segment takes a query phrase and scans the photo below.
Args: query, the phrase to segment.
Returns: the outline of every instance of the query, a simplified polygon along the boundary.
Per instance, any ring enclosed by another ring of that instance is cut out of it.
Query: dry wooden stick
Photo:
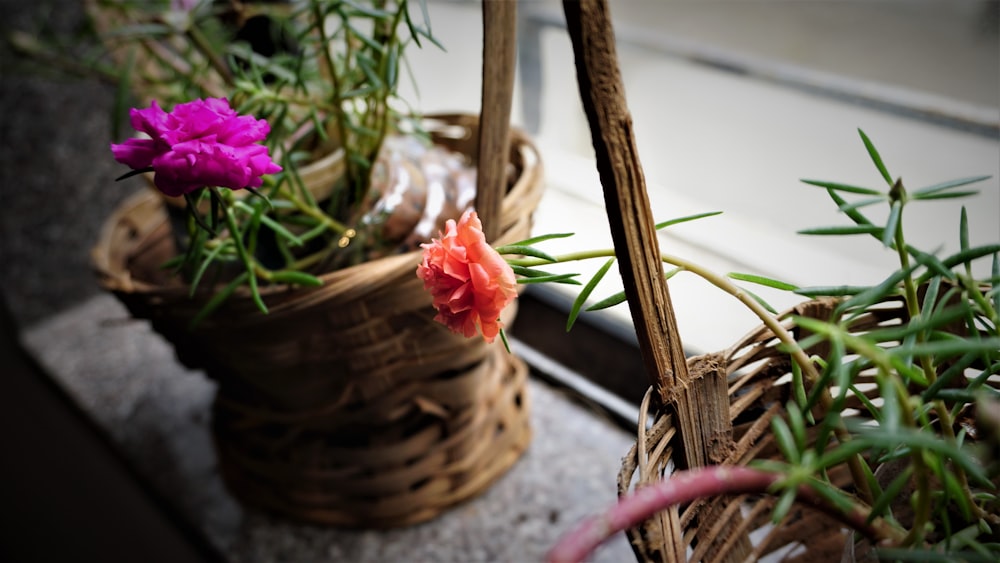
[[[476,208],[482,222],[487,241],[494,241],[503,228],[499,220],[502,200],[505,194],[506,168],[509,158],[509,127],[516,61],[516,0],[483,0],[483,47],[482,92],[479,137]]]
[[[606,0],[563,0],[569,34],[574,48],[580,94],[589,122],[613,240],[617,253],[625,290],[647,373],[663,403],[671,403],[673,394],[688,381],[687,366],[661,262],[657,236],[636,146],[631,117],[627,109],[622,81],[618,67],[613,30]]]

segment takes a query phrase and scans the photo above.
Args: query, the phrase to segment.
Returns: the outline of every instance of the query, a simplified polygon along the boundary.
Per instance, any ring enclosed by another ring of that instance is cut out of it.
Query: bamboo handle
[[[647,374],[664,403],[671,403],[677,390],[690,379],[663,270],[655,227],[635,142],[631,116],[627,108],[622,81],[618,66],[611,18],[606,0],[564,0],[563,5],[574,52],[581,99],[589,122],[613,240],[625,289]]]
[[[500,223],[501,205],[506,189],[506,168],[509,158],[509,138],[510,118],[516,62],[516,0],[483,0],[483,43],[482,93],[479,131],[476,209],[482,221],[487,241],[493,242],[502,231],[503,227]]]

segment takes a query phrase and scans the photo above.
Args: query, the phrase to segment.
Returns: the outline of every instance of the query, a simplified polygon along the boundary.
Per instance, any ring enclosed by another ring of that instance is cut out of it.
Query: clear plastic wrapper
[[[371,250],[371,257],[413,250],[442,231],[447,220],[459,218],[464,211],[474,205],[476,190],[476,169],[467,162],[466,156],[437,145],[427,144],[415,136],[394,135],[386,137],[378,158],[372,168],[370,190],[371,206],[358,225],[371,236],[368,246]]]

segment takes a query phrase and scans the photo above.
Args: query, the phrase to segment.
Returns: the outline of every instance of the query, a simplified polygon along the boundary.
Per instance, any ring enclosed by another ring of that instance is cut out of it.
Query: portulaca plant
[[[774,333],[791,359],[794,392],[783,417],[772,419],[772,432],[784,459],[755,461],[746,466],[715,466],[677,472],[628,496],[566,535],[550,552],[549,561],[580,561],[603,541],[669,507],[717,495],[758,494],[777,496],[773,519],[777,525],[797,501],[822,510],[867,540],[880,558],[896,560],[1000,561],[1000,373],[1000,241],[971,247],[965,208],[960,215],[959,251],[946,257],[911,246],[905,238],[903,215],[908,206],[934,200],[958,198],[977,193],[966,187],[987,177],[963,178],[912,190],[891,175],[871,140],[861,131],[862,140],[886,188],[878,189],[827,181],[803,180],[826,191],[850,224],[802,231],[813,236],[870,236],[895,253],[899,267],[878,285],[799,288],[776,280],[741,273],[716,274],[689,260],[665,254],[660,257],[674,267],[667,276],[689,271],[741,301]],[[613,248],[551,256],[533,245],[552,237],[545,236],[489,252],[478,235],[479,222],[468,218],[460,226],[450,225],[442,239],[425,245],[424,263],[418,270],[439,311],[438,319],[456,332],[474,336],[476,325],[489,341],[496,332],[497,305],[505,303],[510,280],[517,272],[519,282],[574,282],[575,275],[555,275],[538,269],[544,265],[596,258],[607,260],[583,289],[570,310],[570,327],[615,259]],[[839,303],[830,319],[791,318],[810,337],[798,342],[765,301],[736,284],[750,282],[798,293],[804,297],[835,297]],[[852,333],[852,321],[892,299],[902,299],[907,315],[901,324]],[[853,494],[831,483],[828,470],[845,463],[852,469]],[[881,401],[868,400],[856,387],[862,374],[874,374]],[[868,421],[846,417],[848,391],[861,400]],[[884,225],[870,220],[862,210],[881,203],[890,209]],[[588,307],[591,311],[624,302],[625,295],[618,292]],[[991,273],[983,279],[973,275],[974,261],[992,260]],[[804,352],[821,342],[832,352],[825,357],[810,357]],[[893,466],[889,481],[874,478],[879,466]],[[708,213],[660,223],[659,228],[716,214]],[[912,487],[914,493],[898,502],[903,487]],[[499,266],[503,254],[511,269]],[[849,202],[845,194],[864,197]]]
[[[400,198],[396,178],[405,173],[418,186],[425,162],[445,162],[448,173],[475,174],[464,158],[432,145],[419,125],[419,115],[398,96],[399,85],[406,74],[406,47],[437,43],[432,34],[424,0],[298,0],[275,3],[233,3],[204,0],[141,2],[106,0],[90,6],[97,27],[112,27],[103,39],[115,58],[95,60],[93,68],[116,79],[132,97],[147,101],[127,112],[136,136],[111,145],[114,159],[132,169],[121,178],[145,173],[165,196],[182,199],[186,220],[178,225],[181,255],[168,264],[189,284],[192,295],[206,285],[217,289],[195,321],[202,320],[242,286],[246,288],[261,311],[268,312],[259,289],[266,284],[321,285],[321,274],[411,247],[410,233],[393,224],[392,198]],[[318,186],[306,172],[323,163],[330,170]]]

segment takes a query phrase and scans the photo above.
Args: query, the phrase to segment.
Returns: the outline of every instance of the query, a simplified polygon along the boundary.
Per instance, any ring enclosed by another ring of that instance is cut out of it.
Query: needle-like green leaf
[[[847,225],[845,226],[836,226],[808,228],[797,231],[798,234],[808,235],[837,236],[864,234],[873,235],[881,238],[884,231],[884,229],[875,225]]]
[[[497,248],[498,252],[503,248],[531,246],[538,243],[549,240],[556,239],[567,238],[575,235],[573,233],[553,233],[534,237],[513,243],[510,245],[503,246]],[[501,254],[505,254],[505,252],[500,252]]]
[[[591,312],[609,308],[625,302],[627,299],[625,292],[621,291],[610,296],[588,307],[586,310]]]
[[[598,284],[610,268],[615,263],[615,258],[611,258],[599,269],[591,279],[583,288],[580,293],[574,301],[567,319],[566,329],[567,333],[571,329],[584,304]]]
[[[727,275],[732,279],[744,281],[785,291],[795,291],[799,288],[792,284],[763,276],[743,273],[732,272]]]
[[[861,137],[868,153],[876,167],[889,186],[892,186],[894,182],[885,165],[881,156],[867,135],[861,129],[857,129]]]
[[[953,188],[968,185],[986,180],[991,177],[987,175],[983,176],[977,176],[957,179],[944,182],[909,192],[911,197],[915,199],[919,199],[924,196],[948,190]]]
[[[673,219],[662,222],[655,225],[655,230],[660,230],[667,227],[682,223],[713,216],[720,215],[723,211],[715,211],[713,212],[708,212],[691,215]]]
[[[565,274],[554,274],[532,277],[525,277],[517,279],[517,283],[522,284],[558,283],[562,283],[572,285],[581,285],[580,282],[574,279],[572,279],[580,274],[577,273],[569,273]]]
[[[318,277],[302,272],[290,270],[282,270],[271,273],[270,280],[275,283],[283,283],[292,284],[310,287],[317,287],[323,285],[323,281]]]
[[[551,263],[557,262],[557,259],[542,251],[531,246],[517,245],[507,245],[496,249],[497,252],[502,255],[518,255],[529,256],[541,259]]]
[[[903,206],[903,201],[893,201],[885,228],[882,234],[881,241],[885,247],[890,248],[894,247],[894,239],[897,235],[897,231],[900,227],[900,222]]]
[[[825,188],[829,190],[875,196],[878,195],[883,195],[881,191],[875,189],[856,186],[841,183],[817,180],[805,179],[800,179],[801,182],[811,185]]]
[[[249,275],[247,272],[243,272],[232,280],[223,288],[212,296],[212,297],[190,322],[189,327],[193,329],[200,325],[202,321],[212,313],[234,293],[237,288],[247,282]]]

